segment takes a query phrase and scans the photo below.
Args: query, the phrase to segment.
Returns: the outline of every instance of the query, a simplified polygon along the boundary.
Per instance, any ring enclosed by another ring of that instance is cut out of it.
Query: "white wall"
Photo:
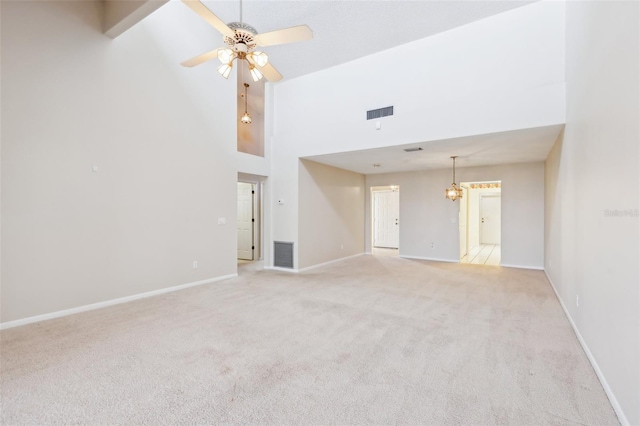
[[[640,28],[638,2],[584,2],[567,2],[567,71],[567,121],[564,136],[560,138],[546,162],[545,268],[592,358],[622,423],[640,424],[640,326],[639,219],[637,213],[639,208],[640,100]],[[607,215],[607,211],[620,211],[623,216]],[[577,295],[581,302],[576,306]]]
[[[365,179],[364,175],[306,160],[300,160],[299,229],[300,241],[298,267],[301,269],[333,260],[362,253],[364,252],[365,202]]]
[[[458,225],[459,203],[445,199],[444,190],[451,185],[451,169],[418,172],[367,175],[366,182],[367,190],[373,186],[400,185],[400,235],[399,252],[401,256],[422,258],[455,262],[459,262],[459,230]],[[502,255],[501,265],[531,268],[542,268],[544,252],[544,163],[538,162],[495,166],[467,168],[456,168],[456,177],[461,181],[502,181],[501,195],[502,209]],[[367,214],[366,229],[370,229],[370,195],[367,191],[366,210]],[[366,240],[366,247],[371,247],[371,234],[367,231]]]
[[[307,156],[497,132],[563,123],[565,118],[564,89],[564,2],[537,2],[442,33],[325,70],[277,84],[274,88],[274,124],[272,138],[272,168],[274,199],[280,198],[286,201],[284,205],[274,205],[273,237],[278,240],[297,242],[298,158]],[[365,121],[365,110],[394,105],[394,116],[383,119],[382,130],[376,132],[373,121]]]
[[[113,41],[101,32],[100,2],[2,1],[2,256],[2,322],[14,320],[230,274],[236,273],[236,166],[235,83],[216,77],[214,64],[191,69],[180,68],[179,61],[187,58],[184,22],[202,20],[179,2],[171,2]],[[227,226],[217,226],[217,217],[227,217]],[[198,260],[199,269],[191,269],[193,260]]]

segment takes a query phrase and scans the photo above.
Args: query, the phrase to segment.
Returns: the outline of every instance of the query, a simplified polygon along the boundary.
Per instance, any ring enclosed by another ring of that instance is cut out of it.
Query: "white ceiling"
[[[276,0],[244,0],[243,5],[243,21],[253,26],[261,33],[306,23],[315,34],[312,41],[269,47],[263,49],[269,54],[271,63],[283,74],[284,79],[293,78],[330,67],[438,33],[533,2],[533,0],[513,0],[509,1],[491,0],[448,0],[442,1],[420,0],[344,0],[340,1],[310,0],[280,1]],[[239,21],[239,1],[203,0],[206,6],[225,22]],[[222,46],[222,36],[211,27],[211,49]]]
[[[469,167],[541,161],[545,160],[564,125],[549,126],[442,140],[325,155],[305,157],[310,160],[363,174],[373,174],[450,168],[452,164],[450,156],[457,155],[456,167]],[[405,152],[404,148],[422,147],[423,151]],[[374,168],[373,164],[381,164]]]

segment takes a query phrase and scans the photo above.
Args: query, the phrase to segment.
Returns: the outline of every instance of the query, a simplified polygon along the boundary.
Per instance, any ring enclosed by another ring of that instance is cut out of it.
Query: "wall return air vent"
[[[293,242],[286,242],[274,241],[274,267],[288,268],[291,269],[293,268]]]
[[[367,111],[367,120],[375,119],[383,117],[390,116],[394,114],[394,109],[393,105],[388,107],[381,108],[379,109],[371,110]]]

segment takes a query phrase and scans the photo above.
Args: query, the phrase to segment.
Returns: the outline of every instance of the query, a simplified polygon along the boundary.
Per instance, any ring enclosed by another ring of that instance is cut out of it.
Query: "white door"
[[[460,259],[467,255],[468,251],[468,236],[467,229],[468,203],[469,197],[467,187],[461,187],[463,192],[462,198],[460,199],[459,226],[459,237],[460,255]]]
[[[501,238],[501,197],[498,195],[481,195],[480,202],[480,244],[500,244]]]
[[[399,238],[399,191],[375,191],[373,194],[373,214],[374,236],[373,247],[398,248]]]
[[[253,184],[248,183],[238,182],[238,206],[237,211],[238,215],[237,222],[237,236],[238,240],[237,249],[237,255],[238,259],[253,260],[253,210]]]

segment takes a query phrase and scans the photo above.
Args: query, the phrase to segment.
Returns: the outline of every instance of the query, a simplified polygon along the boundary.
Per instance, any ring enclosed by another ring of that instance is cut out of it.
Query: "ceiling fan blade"
[[[192,58],[181,63],[182,66],[189,67],[193,67],[200,64],[213,59],[217,58],[220,48],[219,48]]]
[[[297,26],[256,35],[254,39],[258,46],[270,46],[274,45],[304,41],[309,40],[313,38],[313,32],[306,24]]]
[[[198,0],[182,0],[185,4],[204,19],[212,26],[225,36],[232,38],[235,36],[235,32],[230,28],[219,18],[200,1]]]
[[[267,80],[271,82],[276,82],[282,79],[283,77],[273,66],[270,62],[263,67],[261,67],[256,64],[258,68],[262,73]]]

